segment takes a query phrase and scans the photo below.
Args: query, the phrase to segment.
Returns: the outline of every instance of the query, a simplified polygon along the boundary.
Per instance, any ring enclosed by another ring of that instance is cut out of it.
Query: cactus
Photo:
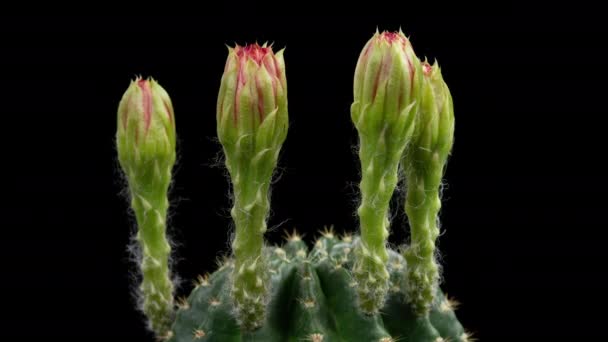
[[[363,50],[356,68],[351,118],[359,134],[359,156],[361,160],[361,201],[359,209],[360,235],[336,236],[332,228],[323,230],[311,250],[297,233],[288,234],[286,243],[281,246],[266,246],[264,238],[270,205],[270,184],[288,128],[286,76],[282,50],[275,54],[270,46],[249,45],[230,48],[220,87],[217,105],[217,131],[231,180],[233,206],[231,213],[235,228],[231,255],[223,260],[215,272],[199,277],[189,297],[174,302],[170,265],[170,245],[166,236],[167,196],[175,154],[175,120],[169,95],[154,81],[135,80],[124,95],[118,113],[117,144],[120,164],[126,178],[138,228],[136,239],[140,252],[140,302],[149,327],[160,339],[173,342],[196,341],[310,341],[314,342],[343,341],[393,342],[398,341],[471,341],[471,335],[465,331],[455,315],[456,302],[448,298],[439,287],[439,266],[435,259],[435,241],[438,235],[439,189],[446,161],[452,147],[454,123],[451,96],[438,68],[418,59],[403,33],[377,32]],[[406,189],[405,209],[411,228],[411,245],[401,247],[401,253],[386,246],[390,222],[390,201],[402,175]]]
[[[418,316],[401,290],[407,265],[403,257],[398,253],[389,249],[387,266],[390,290],[383,308],[378,314],[370,315],[359,309],[356,282],[352,272],[355,261],[355,250],[360,241],[347,236],[339,238],[330,232],[320,237],[309,252],[306,244],[296,236],[292,236],[283,247],[267,247],[264,251],[267,257],[270,272],[271,292],[266,319],[260,328],[252,331],[242,329],[233,315],[230,293],[230,275],[234,267],[234,261],[228,260],[211,276],[202,278],[190,295],[178,310],[173,328],[174,334],[170,341],[324,341],[367,341],[382,342],[405,341],[467,341],[468,336],[454,315],[453,304],[439,291],[428,316]]]

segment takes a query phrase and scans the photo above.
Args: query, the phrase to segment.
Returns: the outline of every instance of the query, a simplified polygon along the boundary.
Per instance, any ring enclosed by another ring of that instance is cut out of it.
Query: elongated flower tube
[[[405,206],[411,230],[411,245],[403,252],[408,265],[407,275],[408,279],[406,293],[416,311],[421,315],[427,314],[430,309],[438,286],[439,268],[434,256],[435,250],[435,242],[439,234],[438,214],[441,207],[440,188],[445,166],[453,144],[454,124],[454,114],[451,94],[441,75],[441,71],[437,63],[432,66],[425,62],[423,64],[424,78],[420,111],[412,143],[406,151],[402,162],[405,172],[407,188]]]
[[[386,244],[389,233],[389,203],[397,185],[399,161],[412,135],[418,106],[422,75],[420,64],[409,41],[402,32],[377,32],[368,42],[361,54],[356,67],[354,83],[354,102],[351,107],[351,118],[359,134],[359,155],[361,163],[362,178],[360,183],[361,201],[358,211],[361,233],[361,241],[356,251],[356,264],[354,268],[354,275],[357,282],[361,308],[368,313],[375,313],[383,306],[388,288],[389,274],[386,267],[388,256]]]
[[[229,48],[229,53],[221,83],[217,107],[217,132],[225,154],[227,168],[231,177],[233,188],[233,207],[231,212],[236,228],[235,237],[232,244],[235,261],[235,267],[232,276],[232,294],[235,305],[236,315],[244,329],[253,330],[260,326],[265,318],[265,307],[267,303],[269,290],[269,275],[267,261],[262,252],[264,245],[263,236],[267,228],[266,222],[269,211],[269,188],[281,147],[286,137],[288,127],[287,94],[283,49],[274,55],[271,47],[254,44]]]
[[[142,274],[140,289],[144,315],[148,317],[151,328],[160,336],[164,336],[168,330],[173,318],[173,293],[174,289],[169,268],[170,245],[165,234],[168,205],[167,193],[171,180],[171,173],[176,157],[176,144],[175,123],[172,104],[167,92],[155,81],[138,78],[131,83],[119,104],[116,141],[120,165],[128,182],[131,206],[135,214],[138,228],[136,238],[141,254],[140,266]]]

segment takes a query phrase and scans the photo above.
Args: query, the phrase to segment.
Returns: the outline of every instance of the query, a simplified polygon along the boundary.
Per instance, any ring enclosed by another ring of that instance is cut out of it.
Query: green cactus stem
[[[413,141],[407,150],[402,161],[405,174],[407,187],[405,207],[411,230],[411,243],[404,254],[409,266],[407,287],[408,295],[419,316],[428,314],[438,285],[439,267],[435,259],[435,242],[439,235],[438,214],[441,207],[440,188],[444,170],[453,143],[454,119],[452,99],[449,90],[442,77],[438,64],[432,66],[423,62],[424,80],[420,110]]]
[[[389,233],[389,204],[398,182],[398,172],[399,162],[413,132],[421,75],[420,65],[407,38],[402,33],[384,32],[382,34],[376,33],[363,49],[355,72],[354,93],[354,102],[351,107],[351,118],[359,134],[359,153],[362,177],[360,185],[361,203],[358,209],[361,231],[361,243],[356,251],[357,261],[354,272],[358,285],[360,304],[363,310],[369,313],[376,313],[383,305],[388,289],[388,280],[389,276],[386,266],[388,255],[386,244]]]
[[[430,307],[431,315],[427,317],[418,317],[402,290],[403,270],[408,266],[400,254],[389,249],[388,267],[390,291],[379,315],[369,315],[359,309],[356,282],[352,275],[352,268],[355,263],[354,251],[361,239],[339,238],[330,233],[318,239],[310,252],[304,242],[294,238],[281,247],[265,247],[264,251],[268,264],[272,286],[265,320],[259,329],[252,331],[242,330],[232,313],[230,276],[235,264],[230,259],[207,279],[199,283],[178,311],[169,342],[202,341],[206,342],[277,341],[288,342],[305,341],[322,342],[345,341],[380,342],[413,341],[440,341],[463,342],[470,341],[470,336],[466,333],[454,314],[452,302],[447,300],[438,288],[435,302]]]
[[[161,86],[153,80],[138,79],[133,81],[121,100],[118,111],[117,147],[120,165],[127,179],[132,209],[135,214],[138,229],[136,237],[141,255],[140,265],[142,281],[140,286],[142,309],[148,319],[151,329],[160,336],[166,334],[173,319],[173,285],[168,263],[171,250],[166,234],[166,222],[168,206],[167,192],[171,181],[171,171],[176,159],[175,144],[175,129],[172,105],[168,95]]]
[[[262,252],[264,245],[263,236],[267,228],[266,222],[270,207],[269,200],[269,188],[280,150],[286,136],[288,123],[287,113],[286,82],[282,50],[275,55],[270,47],[256,45],[238,46],[230,50],[218,97],[217,118],[217,127],[219,139],[223,146],[227,167],[232,181],[233,191],[233,206],[231,213],[236,228],[235,237],[232,245],[235,261],[235,268],[231,276],[233,298],[236,314],[244,329],[251,330],[259,327],[264,318],[269,292],[269,276],[266,257]]]

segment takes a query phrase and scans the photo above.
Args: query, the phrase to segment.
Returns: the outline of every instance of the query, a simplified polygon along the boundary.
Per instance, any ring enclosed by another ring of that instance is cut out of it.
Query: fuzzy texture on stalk
[[[403,152],[411,138],[417,113],[422,75],[420,64],[409,41],[402,32],[376,32],[363,49],[356,67],[354,83],[354,102],[351,107],[351,118],[359,134],[359,153],[362,177],[360,185],[361,201],[357,212],[360,220],[361,242],[356,251],[356,263],[353,270],[358,286],[360,305],[365,312],[372,314],[382,308],[388,289],[389,274],[386,267],[388,256],[386,244],[389,233],[389,204],[398,182],[398,168]]]
[[[406,194],[405,209],[411,229],[411,243],[404,253],[408,266],[406,289],[409,299],[419,315],[425,315],[429,312],[439,281],[439,267],[435,257],[435,244],[440,232],[438,214],[441,207],[440,188],[445,166],[453,144],[454,124],[454,116],[452,99],[449,89],[444,81],[437,63],[432,66],[423,62],[424,79],[420,109],[413,140],[404,155],[402,163],[406,179]]]
[[[136,219],[138,228],[136,239],[141,255],[140,265],[142,280],[140,287],[142,310],[149,320],[150,327],[157,335],[162,336],[166,334],[173,319],[173,293],[174,289],[169,268],[170,246],[166,236],[166,222],[168,206],[167,192],[171,181],[171,173],[176,157],[176,139],[173,109],[171,101],[166,91],[155,81],[151,79],[146,80],[139,78],[132,82],[119,103],[116,141],[120,165],[127,179],[131,203]]]
[[[226,165],[232,181],[233,197],[233,206],[231,213],[236,228],[235,237],[232,244],[235,262],[235,267],[231,277],[231,291],[234,302],[236,316],[245,330],[252,330],[258,328],[265,318],[265,307],[268,301],[269,285],[268,263],[262,251],[264,246],[263,236],[267,228],[266,223],[269,210],[269,189],[281,147],[286,137],[288,127],[287,94],[283,49],[275,54],[270,46],[254,44],[229,48],[229,53],[221,83],[217,106],[217,133],[224,150]]]

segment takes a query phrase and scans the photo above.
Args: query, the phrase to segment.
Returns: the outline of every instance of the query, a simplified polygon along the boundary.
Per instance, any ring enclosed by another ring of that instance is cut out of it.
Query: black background
[[[9,304],[2,335],[25,338],[31,336],[127,338],[132,341],[151,341],[132,297],[134,265],[127,250],[135,226],[125,198],[114,146],[117,105],[130,80],[137,75],[154,76],[173,98],[177,125],[179,158],[173,186],[170,231],[177,245],[175,270],[183,280],[179,295],[187,294],[196,275],[214,270],[216,255],[228,252],[229,216],[228,184],[215,135],[215,103],[228,45],[270,41],[285,51],[289,93],[290,130],[280,161],[280,179],[273,188],[269,242],[280,243],[284,231],[296,227],[311,243],[323,225],[333,224],[338,232],[355,231],[358,167],[354,146],[358,138],[349,117],[354,69],[360,50],[376,29],[405,30],[418,55],[439,60],[454,99],[456,120],[455,146],[447,169],[442,220],[445,231],[440,240],[444,267],[444,290],[463,303],[457,313],[463,324],[483,341],[549,340],[555,337],[585,338],[602,336],[601,316],[593,313],[605,304],[602,258],[606,257],[601,236],[605,191],[605,110],[603,34],[591,8],[578,13],[572,9],[491,7],[425,8],[414,10],[389,6],[349,13],[296,6],[281,14],[256,6],[193,11],[186,15],[123,15],[8,16],[2,20],[1,126],[5,193],[1,243],[3,300]],[[408,236],[401,208],[393,224],[391,243],[401,244]]]

